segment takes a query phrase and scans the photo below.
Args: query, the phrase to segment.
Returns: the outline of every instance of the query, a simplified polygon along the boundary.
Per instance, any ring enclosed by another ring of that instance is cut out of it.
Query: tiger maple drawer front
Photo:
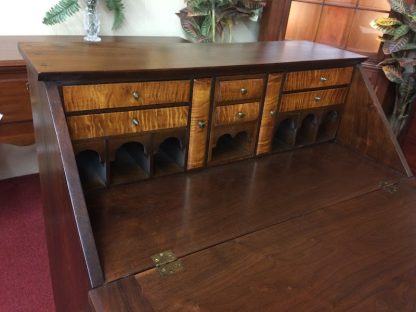
[[[238,101],[242,101],[260,99],[262,95],[263,90],[264,78],[257,78],[253,79],[227,80],[220,80],[218,88],[217,86],[218,94],[216,100],[218,102]]]
[[[282,97],[281,106],[280,104],[279,112],[284,112],[321,107],[340,104],[343,104],[346,98],[348,92],[348,88],[337,88],[335,89],[330,89],[320,90],[308,92],[304,92],[285,94]]]
[[[257,120],[259,116],[259,112],[260,102],[254,102],[252,103],[238,104],[222,106],[217,106],[215,110],[215,126],[221,125],[225,125],[245,122]]]
[[[67,122],[72,140],[90,138],[111,136],[146,132],[155,130],[186,127],[188,120],[188,115],[189,107],[184,106],[176,107],[144,110],[121,112],[94,114],[67,117]]]
[[[140,106],[160,104],[181,103],[186,103],[190,101],[190,81],[186,80],[180,80],[178,81],[167,81],[149,82],[127,83],[105,84],[89,85],[63,86],[64,107],[66,112],[83,111],[99,109]]]
[[[29,94],[26,88],[26,80],[19,81],[0,81],[0,113],[4,115],[0,123],[28,121],[32,120],[32,116],[30,103]]]
[[[339,68],[316,70],[293,72],[288,73],[284,87],[284,91],[289,91],[305,89],[328,87],[328,86],[345,85],[350,84],[352,77],[353,67],[347,67],[345,68]]]

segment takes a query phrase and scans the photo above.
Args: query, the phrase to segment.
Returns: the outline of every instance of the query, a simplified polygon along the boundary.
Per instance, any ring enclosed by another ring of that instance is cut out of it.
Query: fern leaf
[[[108,10],[110,11],[114,11],[114,19],[112,29],[118,29],[123,23],[125,19],[125,15],[124,14],[125,8],[123,3],[122,0],[106,0],[106,5]]]
[[[52,25],[64,22],[67,18],[73,15],[80,10],[80,6],[78,2],[78,0],[60,0],[57,4],[50,9],[45,15],[42,22],[47,25]]]

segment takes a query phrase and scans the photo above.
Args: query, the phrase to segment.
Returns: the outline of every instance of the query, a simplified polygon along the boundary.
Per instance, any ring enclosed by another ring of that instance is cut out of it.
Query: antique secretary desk
[[[365,58],[350,52],[304,41],[220,45],[150,42],[135,43],[123,42],[92,44],[77,42],[21,43],[19,48],[27,63],[43,194],[44,211],[55,301],[58,311],[260,311],[320,311],[353,309],[371,312],[374,308],[410,310],[415,307],[415,186],[408,167],[360,65]]]

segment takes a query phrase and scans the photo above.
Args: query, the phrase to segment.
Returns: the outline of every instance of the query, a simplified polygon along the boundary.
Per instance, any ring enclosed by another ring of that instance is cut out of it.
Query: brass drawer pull
[[[321,100],[321,97],[317,96],[315,96],[314,98],[315,102],[316,100],[317,102]]]
[[[1,113],[0,114],[0,121],[1,121],[4,115]]]
[[[248,92],[249,91],[245,88],[242,88],[240,91],[242,95],[246,95]]]
[[[140,123],[138,119],[134,118],[132,120],[133,125],[138,126],[140,125]]]
[[[328,79],[325,77],[320,77],[320,81],[322,82],[326,82]]]
[[[206,127],[206,121],[205,120],[201,120],[199,121],[198,122],[198,128],[203,129]]]
[[[272,110],[270,112],[270,116],[273,117],[276,115],[276,111]]]
[[[238,112],[236,115],[237,118],[242,119],[247,115],[243,112]]]
[[[132,95],[135,100],[138,100],[140,97],[140,93],[138,91],[134,91],[133,90]]]

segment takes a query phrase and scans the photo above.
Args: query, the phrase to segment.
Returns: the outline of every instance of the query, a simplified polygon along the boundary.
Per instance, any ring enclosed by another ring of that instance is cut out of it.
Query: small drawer
[[[295,72],[291,72],[287,74],[287,78],[284,87],[284,91],[288,91],[306,89],[326,87],[330,86],[343,85],[350,84],[352,76],[353,68],[351,67],[347,67],[345,68],[339,68],[316,70],[305,71]]]
[[[260,102],[254,102],[252,103],[240,104],[221,106],[216,107],[215,114],[215,125],[224,125],[245,122],[257,120],[259,115],[259,110]]]
[[[26,81],[0,81],[0,113],[4,115],[0,123],[19,122],[24,121],[28,121],[32,120],[32,115],[30,102],[29,93],[26,88]]]
[[[260,78],[254,79],[228,80],[223,80],[219,81],[219,89],[217,98],[217,102],[238,101],[253,100],[260,99],[262,95],[264,79]]]
[[[134,83],[101,84],[93,85],[63,86],[64,107],[66,112],[83,111],[99,109],[103,109],[161,104],[180,103],[185,103],[190,101],[190,81],[186,80],[179,81],[142,82]]]
[[[129,134],[138,133],[162,129],[178,128],[187,126],[188,118],[188,113],[189,107],[185,106],[177,107],[154,109],[134,111],[95,114],[68,117],[67,122],[70,134],[73,140]]]
[[[308,92],[303,92],[287,94],[283,95],[281,104],[279,108],[279,112],[297,111],[298,110],[307,109],[339,104],[343,104],[348,92],[348,88],[337,88],[335,89],[330,89],[320,90]]]

